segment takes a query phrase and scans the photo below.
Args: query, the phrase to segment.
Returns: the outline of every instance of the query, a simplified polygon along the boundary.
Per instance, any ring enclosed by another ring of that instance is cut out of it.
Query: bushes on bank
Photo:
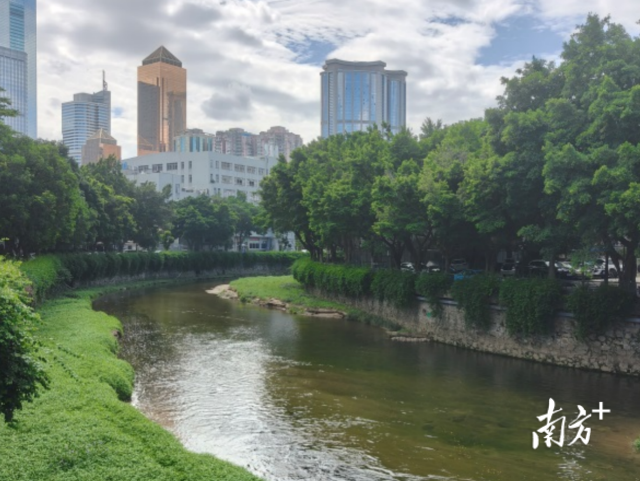
[[[556,310],[563,306],[574,313],[577,325],[576,335],[584,341],[589,335],[602,333],[615,322],[629,315],[634,304],[634,297],[618,287],[603,285],[594,290],[582,285],[566,298],[562,297],[562,285],[556,279],[509,279],[501,280],[495,275],[483,274],[453,282],[452,277],[443,273],[425,273],[418,275],[396,270],[373,270],[365,268],[316,262],[304,257],[293,264],[292,271],[294,278],[305,286],[318,288],[328,293],[352,297],[371,296],[399,307],[409,306],[415,299],[416,294],[424,296],[437,317],[441,318],[444,311],[439,299],[449,292],[464,314],[465,323],[469,327],[485,329],[491,325],[491,301],[499,299],[499,303],[506,308],[506,327],[510,335],[519,336],[543,335],[550,331]]]
[[[490,306],[491,298],[496,296],[498,292],[500,281],[496,275],[486,274],[481,274],[471,277],[467,277],[461,280],[454,282],[450,292],[452,296],[464,313],[465,324],[469,327],[482,329],[486,329],[490,326],[491,320],[491,315]]]
[[[372,269],[339,265],[325,264],[311,261],[309,258],[298,259],[293,265],[292,272],[294,279],[306,286],[319,288],[329,293],[334,294],[345,295],[349,297],[358,297],[371,294],[371,286],[373,277],[373,273]]]
[[[17,263],[8,261],[0,256],[0,411],[7,422],[11,421],[16,410],[21,409],[23,403],[30,401],[37,396],[39,387],[47,387],[48,379],[41,360],[38,356],[38,344],[33,335],[34,328],[39,322],[39,316],[33,311],[29,294],[31,285],[26,277],[19,269]],[[42,274],[44,281],[50,281],[47,270],[39,267],[33,271]]]
[[[177,273],[193,271],[197,274],[206,270],[246,267],[253,267],[257,265],[289,267],[296,259],[304,258],[306,254],[287,252],[273,252],[245,253],[218,251],[212,252],[171,252],[149,253],[145,252],[94,254],[71,254],[39,256],[22,264],[21,269],[32,280],[38,299],[42,299],[45,294],[63,286],[121,276],[135,276],[143,274],[154,274],[162,272]]]
[[[576,336],[584,341],[588,336],[602,334],[614,323],[629,315],[635,302],[634,296],[618,287],[602,284],[597,289],[590,289],[584,285],[575,289],[567,298],[567,307],[573,312],[576,323]]]
[[[548,333],[552,326],[555,311],[558,307],[562,297],[562,289],[560,283],[554,279],[530,278],[532,279],[509,279],[503,280],[500,286],[499,300],[501,305],[507,307],[506,318],[506,325],[508,332],[512,335],[519,335],[528,336]]]
[[[442,318],[444,311],[440,298],[444,296],[452,288],[453,280],[450,275],[443,273],[423,273],[416,278],[415,289],[418,294],[425,297],[436,318]]]
[[[389,302],[398,307],[405,307],[410,305],[415,302],[416,298],[415,283],[416,275],[410,272],[394,270],[381,270],[376,271],[371,286],[372,293],[378,300]]]

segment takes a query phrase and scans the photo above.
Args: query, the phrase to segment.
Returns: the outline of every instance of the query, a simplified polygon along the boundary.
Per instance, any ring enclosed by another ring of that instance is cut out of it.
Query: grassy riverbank
[[[117,336],[121,329],[120,321],[110,316],[92,310],[91,299],[107,288],[70,292],[66,296],[44,303],[38,311],[43,319],[37,334],[50,378],[50,388],[32,403],[27,403],[22,411],[17,412],[13,425],[0,424],[0,481],[32,481],[36,480],[59,481],[83,480],[90,481],[131,481],[220,480],[239,481],[259,479],[243,469],[209,456],[188,452],[174,436],[146,418],[126,401],[131,395],[134,375],[132,368],[116,356],[118,345]]]
[[[248,301],[253,299],[268,300],[274,298],[296,307],[303,308],[312,308],[333,309],[345,312],[353,309],[345,305],[338,303],[322,299],[311,295],[305,291],[303,286],[290,275],[285,276],[246,277],[235,280],[230,283],[231,287],[237,292],[241,301]]]
[[[329,309],[344,312],[349,320],[353,320],[373,325],[384,327],[391,330],[397,330],[398,326],[382,318],[365,313],[350,306],[318,297],[306,292],[303,285],[297,281],[289,274],[288,276],[276,276],[248,277],[235,280],[230,283],[231,287],[238,293],[239,299],[243,302],[248,302],[257,299],[265,301],[272,299],[276,299],[288,304],[288,311],[294,314],[303,312],[308,309]]]

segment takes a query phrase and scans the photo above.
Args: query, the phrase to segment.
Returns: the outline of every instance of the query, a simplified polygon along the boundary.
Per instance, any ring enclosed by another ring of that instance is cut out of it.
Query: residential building
[[[275,126],[257,135],[247,132],[241,128],[232,128],[225,131],[218,131],[214,134],[207,133],[200,129],[189,129],[174,137],[173,144],[173,150],[177,152],[198,152],[211,151],[219,153],[245,157],[268,157],[277,158],[279,153],[283,153],[288,160],[291,151],[303,144],[300,136],[290,132],[285,127]]]
[[[82,149],[89,138],[101,129],[109,134],[111,130],[111,95],[103,74],[103,90],[92,94],[84,93],[74,94],[73,101],[62,103],[62,128],[63,142],[69,149],[69,154],[77,163],[82,163]]]
[[[142,61],[142,66],[138,66],[138,155],[144,155],[172,151],[175,137],[186,130],[187,90],[186,70],[182,66],[182,62],[162,45]]]
[[[101,158],[106,158],[113,155],[117,160],[121,160],[121,148],[117,143],[116,139],[111,136],[107,131],[101,128],[94,133],[86,142],[82,149],[82,165],[98,162]]]
[[[321,74],[321,136],[326,138],[331,135],[365,130],[375,124],[379,129],[382,123],[388,123],[393,133],[399,132],[406,124],[406,71],[391,71],[385,69],[386,63],[380,61],[356,62],[331,59],[326,61]]]
[[[189,129],[176,136],[173,140],[173,147],[172,151],[177,152],[198,152],[215,151],[216,145],[215,141],[216,137],[214,134],[206,133],[200,129]]]
[[[18,110],[19,116],[1,119],[16,131],[37,139],[37,43],[36,20],[36,0],[0,0],[0,86],[7,91],[2,94],[11,100],[13,108]]]
[[[273,155],[276,157],[282,153],[288,162],[291,153],[294,149],[302,146],[303,142],[301,136],[288,131],[285,127],[279,126],[274,126],[265,132],[260,132],[258,139],[257,155]]]

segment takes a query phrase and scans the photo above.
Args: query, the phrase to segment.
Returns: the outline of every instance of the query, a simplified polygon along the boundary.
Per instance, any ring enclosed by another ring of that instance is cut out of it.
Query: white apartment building
[[[244,192],[249,200],[255,202],[259,200],[258,192],[260,180],[268,174],[270,168],[276,164],[277,159],[270,157],[242,157],[208,151],[203,152],[167,152],[152,154],[122,160],[123,169],[128,177],[142,179],[142,173],[153,174],[167,173],[172,174],[173,192],[176,196],[179,189],[180,199],[190,195],[218,195],[222,197],[236,196],[239,192]],[[166,186],[166,179],[160,182]],[[153,182],[151,174],[148,179]]]
[[[259,183],[277,162],[275,157],[242,157],[209,151],[203,152],[165,152],[124,159],[122,165],[126,177],[138,183],[153,182],[159,192],[167,185],[171,185],[171,200],[180,200],[190,196],[204,195],[226,197],[235,196],[240,192],[245,193],[248,201],[259,203]],[[262,250],[279,250],[278,239],[271,233],[261,236],[256,234],[247,239],[245,249],[249,251]],[[288,236],[289,245],[296,246],[293,233]],[[239,246],[234,245],[234,250]]]

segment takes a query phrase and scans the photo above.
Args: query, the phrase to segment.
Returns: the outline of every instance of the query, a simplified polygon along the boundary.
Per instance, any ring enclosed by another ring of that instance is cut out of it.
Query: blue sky
[[[563,43],[591,11],[602,16],[611,14],[613,22],[622,23],[633,36],[639,33],[640,6],[632,0],[393,0],[190,0],[110,0],[102,3],[85,0],[48,0],[38,4],[39,136],[50,139],[61,139],[61,103],[72,99],[73,93],[100,91],[102,70],[106,70],[113,104],[112,133],[123,147],[123,157],[136,155],[137,103],[136,71],[143,58],[162,44],[182,61],[188,76],[187,126],[211,132],[238,126],[255,133],[281,124],[310,142],[320,134],[320,70],[326,57],[348,60],[383,60],[389,69],[407,70],[407,124],[416,132],[426,116],[449,123],[481,116],[502,92],[501,77],[509,77],[533,55],[558,62]]]

